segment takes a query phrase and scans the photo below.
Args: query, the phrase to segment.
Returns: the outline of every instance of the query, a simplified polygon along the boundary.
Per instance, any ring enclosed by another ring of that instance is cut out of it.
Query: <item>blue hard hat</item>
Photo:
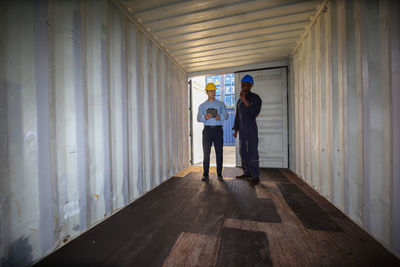
[[[253,77],[247,74],[241,79],[241,82],[246,82],[250,83],[254,85],[254,82]]]

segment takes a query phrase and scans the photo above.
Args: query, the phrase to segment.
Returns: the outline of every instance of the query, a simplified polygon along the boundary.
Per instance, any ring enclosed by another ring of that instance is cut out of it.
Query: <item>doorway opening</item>
[[[202,138],[202,131],[204,127],[203,123],[197,122],[197,116],[199,105],[207,100],[207,96],[205,92],[205,87],[207,83],[211,82],[215,84],[217,88],[215,98],[225,103],[229,117],[228,120],[223,121],[224,142],[223,153],[223,165],[227,167],[232,167],[236,166],[236,151],[235,140],[232,128],[234,123],[235,113],[235,79],[233,73],[228,73],[226,74],[207,76],[197,76],[189,79],[191,101],[190,116],[191,160],[192,165],[202,166],[203,159]],[[210,166],[216,166],[216,159],[214,145],[211,150],[210,161]]]

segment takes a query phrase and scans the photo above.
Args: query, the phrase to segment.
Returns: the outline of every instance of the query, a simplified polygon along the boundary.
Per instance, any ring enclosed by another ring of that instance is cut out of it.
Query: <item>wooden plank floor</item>
[[[223,173],[225,178],[223,182],[217,181],[215,173],[211,173],[210,183],[201,182],[201,168],[193,167],[181,173],[181,177],[173,177],[111,217],[70,242],[35,265],[40,266],[400,266],[400,260],[393,255],[290,171],[279,169],[261,169],[261,184],[253,186],[244,180],[234,179],[235,175],[243,173],[237,168],[225,168]]]

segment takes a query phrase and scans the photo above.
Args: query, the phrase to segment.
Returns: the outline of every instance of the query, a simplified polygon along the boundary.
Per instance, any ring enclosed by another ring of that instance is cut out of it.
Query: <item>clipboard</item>
[[[213,108],[209,108],[206,110],[206,114],[211,114],[213,119],[214,118],[218,115],[217,109]]]

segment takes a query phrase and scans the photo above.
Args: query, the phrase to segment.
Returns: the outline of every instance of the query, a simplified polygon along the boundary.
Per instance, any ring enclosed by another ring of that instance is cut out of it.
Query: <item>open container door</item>
[[[254,78],[254,86],[251,91],[259,95],[262,100],[262,110],[257,118],[259,142],[258,148],[259,154],[259,161],[260,167],[267,167],[288,168],[288,133],[287,110],[287,69],[284,67],[277,68],[239,72],[235,73],[235,96],[236,102],[240,98],[241,84],[241,80],[244,75],[249,74]],[[236,142],[236,165],[241,167],[241,161],[239,153],[239,141],[237,137]]]

